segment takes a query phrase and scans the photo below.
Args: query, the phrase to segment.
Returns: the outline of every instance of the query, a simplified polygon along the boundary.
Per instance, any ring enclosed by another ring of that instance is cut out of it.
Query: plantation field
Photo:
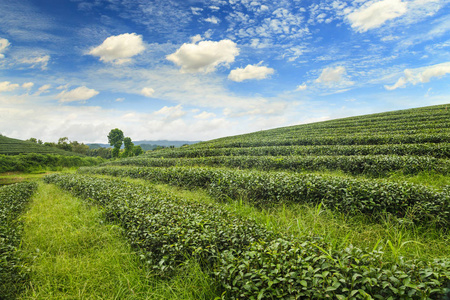
[[[165,290],[175,291],[171,296],[163,295],[160,299],[444,299],[450,294],[450,113],[445,105],[436,106],[355,117],[283,128],[218,139],[184,147],[153,151],[142,156],[106,162],[99,166],[79,168],[76,174],[52,174],[45,177],[45,186],[51,186],[53,193],[71,193],[70,202],[82,201],[100,209],[104,222],[121,228],[122,235],[134,251],[139,271],[156,291],[161,284],[154,284],[154,277],[167,283]],[[181,291],[177,280],[190,269],[192,283]],[[143,287],[141,277],[137,282],[143,298],[159,298]],[[124,281],[113,279],[117,287],[128,288]],[[34,292],[28,288],[25,298]],[[89,284],[89,290],[98,290]],[[116,294],[125,295],[122,289]]]
[[[305,207],[323,209],[333,215],[343,215],[350,219],[363,217],[372,226],[401,227],[405,235],[411,236],[411,240],[402,240],[402,233],[394,243],[391,234],[359,245],[357,252],[364,256],[377,257],[372,251],[383,250],[382,258],[392,263],[387,269],[402,270],[404,261],[398,261],[400,256],[408,257],[416,264],[418,259],[433,269],[438,265],[444,268],[431,272],[436,275],[436,291],[449,285],[449,249],[447,245],[442,252],[429,249],[419,241],[430,234],[448,244],[450,221],[450,113],[445,105],[429,107],[355,117],[264,131],[214,140],[176,149],[166,149],[149,153],[144,156],[108,162],[99,167],[79,169],[78,174],[140,179],[153,184],[166,184],[189,190],[202,189],[217,201],[216,207],[235,201],[245,202],[253,209],[272,212],[277,209],[298,211],[298,207]],[[299,230],[294,238],[284,233],[280,236],[265,235],[249,242],[238,242],[245,247],[239,248],[234,244],[217,252],[226,255],[206,267],[211,269],[225,262],[227,271],[215,271],[222,281],[218,283],[225,291],[225,298],[311,297],[316,298],[326,297],[348,299],[370,297],[375,299],[424,298],[432,296],[415,294],[422,289],[410,284],[412,277],[406,276],[397,287],[390,280],[371,276],[369,270],[374,262],[366,262],[360,274],[366,283],[345,285],[353,280],[344,279],[345,275],[358,276],[348,270],[339,270],[331,262],[341,262],[344,251],[356,262],[364,261],[348,249],[353,246],[344,237],[314,242],[309,234]],[[208,247],[202,242],[191,249],[186,245],[174,246],[184,238],[184,229],[181,234],[172,233],[171,224],[161,231],[173,238],[158,247],[180,247],[181,256],[201,254],[201,260],[212,260],[202,256]],[[330,260],[320,262],[328,267],[312,266],[322,276],[306,275],[307,267],[291,261],[300,250],[308,252],[312,262],[324,257]],[[341,244],[335,250],[335,257],[327,251],[338,239]],[[279,276],[273,279],[265,268],[270,265]],[[415,250],[406,250],[409,243],[419,245]],[[170,206],[169,214],[181,215]],[[334,273],[326,280],[331,265]],[[155,246],[143,247],[152,253]],[[406,266],[405,272],[411,275],[413,271]],[[213,230],[224,230],[229,226],[225,225]],[[445,294],[444,289],[432,297]],[[384,266],[375,272],[383,274]],[[295,216],[298,225],[302,216]],[[219,242],[211,240],[211,247]],[[245,272],[238,266],[246,266]],[[355,270],[359,267],[350,263]]]
[[[29,153],[42,154],[51,154],[69,156],[84,156],[80,154],[73,152],[65,151],[61,149],[53,147],[46,146],[31,142],[10,138],[0,135],[0,154],[7,155],[16,155]]]

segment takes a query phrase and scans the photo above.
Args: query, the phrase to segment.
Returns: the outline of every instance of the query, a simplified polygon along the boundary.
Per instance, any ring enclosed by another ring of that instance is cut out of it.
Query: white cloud
[[[321,83],[329,85],[330,84],[334,84],[339,83],[342,79],[343,81],[343,77],[346,73],[346,69],[342,66],[339,66],[335,68],[328,67],[322,70],[322,72],[320,76],[316,80],[317,83]]]
[[[307,89],[308,88],[306,84],[304,82],[302,85],[298,85],[295,91],[303,91]]]
[[[186,112],[182,110],[184,109],[180,103],[179,105],[171,107],[165,106],[159,110],[153,113],[156,115],[160,115],[163,116],[167,119],[173,120],[178,119],[186,115]]]
[[[140,93],[142,94],[140,95],[143,95],[147,97],[152,97],[155,91],[153,88],[150,88],[146,87],[142,89]]]
[[[398,88],[403,88],[409,83],[415,85],[418,83],[425,83],[429,82],[433,78],[439,78],[444,76],[450,73],[450,62],[446,62],[448,63],[443,63],[422,68],[414,69],[404,69],[404,76],[398,79],[398,80],[395,84],[391,86],[385,85],[384,87],[388,90],[394,90]]]
[[[206,18],[205,21],[213,24],[217,24],[220,23],[220,19],[216,18],[218,17],[213,16],[212,17]]]
[[[401,16],[407,12],[408,8],[407,3],[400,0],[383,0],[381,1],[372,1],[367,5],[365,5],[349,14],[347,17],[351,24],[352,28],[354,28],[359,32],[364,32],[379,27],[389,20],[394,19]]]
[[[227,65],[230,63],[234,62],[235,56],[239,55],[239,50],[233,41],[226,39],[218,42],[214,41],[202,41],[197,44],[193,43],[188,44],[186,43],[181,46],[176,52],[166,56],[166,59],[181,67],[181,72],[202,72],[207,73],[215,71],[219,65]]]
[[[262,66],[258,65],[248,65],[244,68],[238,68],[231,71],[228,77],[231,81],[241,82],[245,80],[254,79],[259,80],[267,78],[270,75],[274,73],[274,69],[263,66]]]
[[[20,60],[20,62],[26,64],[30,64],[32,69],[38,66],[43,70],[47,69],[47,66],[50,59],[50,56],[48,55],[44,55],[46,56],[36,57],[24,58]]]
[[[0,82],[0,92],[5,92],[12,91],[18,88],[20,86],[17,84],[12,84],[8,81],[3,81],[5,82]]]
[[[3,38],[0,38],[0,58],[4,58],[5,57],[3,53],[10,44],[8,40]]]
[[[142,38],[142,36],[135,33],[127,33],[115,36],[111,36],[104,40],[102,44],[90,50],[88,54],[100,57],[100,61],[109,62],[116,64],[121,64],[126,63],[131,61],[131,57],[139,54],[145,50],[145,47]]]
[[[56,98],[61,99],[58,101],[63,102],[84,101],[85,101],[99,94],[99,92],[93,89],[90,89],[85,86],[82,86],[69,91],[66,91],[68,90],[63,91],[56,96]]]
[[[39,94],[44,93],[48,92],[51,87],[51,85],[50,84],[46,84],[46,85],[41,86],[36,93],[36,95],[41,95]]]
[[[203,111],[203,112],[199,114],[194,116],[195,119],[200,119],[204,120],[216,117],[217,116],[213,113],[209,113],[205,111]]]
[[[192,7],[191,8],[192,14],[197,15],[201,15],[201,13],[203,10],[202,8]]]
[[[26,82],[28,83],[23,83],[22,86],[22,88],[28,89],[28,90],[32,88],[34,85],[34,83],[32,82]]]

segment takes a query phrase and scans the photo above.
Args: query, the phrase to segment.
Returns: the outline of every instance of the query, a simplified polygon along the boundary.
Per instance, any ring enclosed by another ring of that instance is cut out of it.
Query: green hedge
[[[439,143],[437,144],[429,143],[427,144],[401,144],[379,145],[342,145],[298,146],[269,146],[236,148],[214,148],[196,149],[192,148],[168,149],[150,152],[144,157],[165,158],[188,158],[218,156],[285,156],[292,155],[299,156],[312,155],[316,156],[321,155],[331,156],[378,155],[420,156],[428,156],[438,158],[450,158],[450,143]]]
[[[445,228],[450,226],[450,194],[446,192],[437,192],[429,188],[408,183],[395,183],[387,181],[355,179],[336,177],[329,177],[307,174],[298,174],[283,172],[270,172],[189,167],[154,168],[148,167],[99,167],[97,168],[80,168],[77,172],[86,173],[106,174],[116,176],[127,176],[135,178],[142,178],[156,182],[161,182],[191,188],[206,188],[214,197],[235,199],[244,198],[260,206],[283,201],[317,203],[322,203],[329,208],[352,214],[362,213],[373,217],[386,212],[401,218],[407,218],[419,224],[433,223]]]
[[[20,244],[22,225],[18,218],[23,211],[26,205],[37,188],[37,183],[17,183],[17,184],[0,187],[0,299],[15,299],[19,292],[27,277],[27,273],[24,268],[24,263],[18,253],[18,248]]]
[[[412,261],[386,261],[381,252],[360,250],[352,247],[346,249],[331,251],[331,247],[319,239],[295,239],[289,236],[275,235],[250,220],[240,218],[213,205],[188,201],[154,191],[144,186],[123,181],[76,175],[51,175],[45,179],[87,200],[102,206],[108,218],[121,224],[125,229],[127,236],[139,252],[143,261],[163,275],[168,275],[187,259],[193,257],[199,260],[204,270],[212,275],[223,290],[222,299],[441,299],[447,293],[450,282],[450,262],[446,260],[436,260],[432,262]]]
[[[213,157],[173,159],[169,158],[164,159],[139,157],[123,160],[114,161],[103,164],[105,166],[124,166],[128,165],[154,167],[187,166],[201,166],[224,167],[246,169],[271,170],[294,171],[306,171],[339,170],[354,175],[364,174],[377,177],[384,176],[393,171],[401,171],[405,174],[416,174],[423,171],[431,171],[442,174],[450,174],[450,159],[438,159],[426,156],[422,157],[413,156],[379,155],[377,156],[271,156],[217,156]]]
[[[44,154],[28,153],[30,154],[10,155],[0,155],[0,173],[5,172],[17,171],[28,172],[36,170],[68,167],[93,166],[104,162],[105,160],[101,158],[74,156],[59,155],[53,154]]]

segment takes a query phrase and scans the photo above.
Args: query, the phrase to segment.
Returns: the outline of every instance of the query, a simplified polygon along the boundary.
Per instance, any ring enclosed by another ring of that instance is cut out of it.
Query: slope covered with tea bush
[[[142,257],[152,268],[166,276],[188,257],[193,257],[216,278],[225,299],[320,298],[353,299],[437,299],[445,297],[450,288],[450,260],[446,249],[432,259],[422,253],[432,246],[411,240],[403,241],[401,232],[422,236],[431,236],[437,241],[448,241],[450,222],[450,112],[445,105],[435,106],[362,116],[276,129],[218,139],[180,148],[154,151],[143,156],[108,162],[98,167],[80,168],[77,175],[66,177],[57,176],[46,179],[106,208],[108,216],[124,227],[131,242],[140,252]],[[221,206],[231,201],[245,202],[263,212],[278,209],[287,210],[291,204],[313,207],[319,213],[325,210],[346,218],[361,218],[365,221],[385,228],[386,236],[361,248],[346,243],[350,236],[339,238],[340,246],[312,234],[292,236],[286,233],[266,231],[265,226],[243,216],[237,217],[222,211]],[[133,187],[127,178],[143,179],[149,184],[166,184],[189,190],[202,189],[218,202],[211,204],[194,203],[142,188],[141,183]],[[403,259],[399,253],[413,244],[417,246]],[[123,178],[115,181],[99,179],[99,174]],[[403,230],[395,237],[388,227],[399,227]],[[391,251],[392,256],[383,254],[384,250]]]
[[[21,140],[7,137],[0,135],[0,154],[7,155],[15,155],[31,153],[40,154],[49,154],[69,156],[84,156],[82,154],[67,151],[57,148],[43,145],[28,141]]]

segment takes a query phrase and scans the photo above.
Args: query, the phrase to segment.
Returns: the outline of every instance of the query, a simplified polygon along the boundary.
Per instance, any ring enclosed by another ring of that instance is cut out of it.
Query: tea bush
[[[120,223],[125,229],[127,237],[139,251],[142,260],[162,275],[169,275],[176,267],[191,257],[198,259],[205,271],[215,276],[217,283],[223,290],[222,299],[323,299],[327,298],[346,299],[440,299],[447,293],[450,282],[450,261],[438,260],[431,262],[398,260],[394,261],[385,260],[381,252],[363,250],[351,247],[341,250],[334,250],[321,239],[308,237],[299,239],[270,232],[248,219],[240,218],[229,212],[225,212],[215,205],[189,201],[153,190],[148,187],[123,181],[78,175],[50,175],[45,178],[46,182],[53,183],[91,202],[101,205],[109,219]]]
[[[0,299],[14,299],[27,277],[27,272],[24,266],[24,263],[18,254],[18,250],[22,229],[22,225],[18,219],[19,216],[23,211],[26,205],[37,188],[37,183],[18,183],[13,185],[4,186],[0,188]]]
[[[355,179],[335,177],[327,177],[309,174],[299,174],[283,172],[269,172],[192,167],[151,168],[147,167],[100,167],[98,168],[80,168],[77,172],[88,173],[105,174],[115,176],[128,176],[134,178],[142,178],[155,182],[161,182],[191,188],[205,188],[214,196],[218,198],[230,198],[235,199],[244,198],[259,206],[263,206],[275,202],[291,201],[295,202],[322,203],[329,208],[352,214],[362,213],[374,217],[383,213],[389,213],[401,218],[407,218],[419,224],[433,223],[446,229],[450,224],[450,195],[445,192],[437,192],[432,189],[408,183],[396,183],[387,181]]]
[[[172,159],[168,158],[163,159],[157,158],[138,158],[108,162],[103,165],[108,166],[113,166],[128,165],[152,167],[189,166],[200,166],[223,167],[246,169],[296,171],[306,171],[339,170],[354,175],[362,174],[377,177],[386,176],[389,172],[398,171],[402,171],[403,174],[415,174],[425,171],[431,171],[442,174],[450,174],[450,160],[446,159],[438,159],[426,156],[421,157],[415,156],[377,155],[379,156],[222,156],[195,158]]]

